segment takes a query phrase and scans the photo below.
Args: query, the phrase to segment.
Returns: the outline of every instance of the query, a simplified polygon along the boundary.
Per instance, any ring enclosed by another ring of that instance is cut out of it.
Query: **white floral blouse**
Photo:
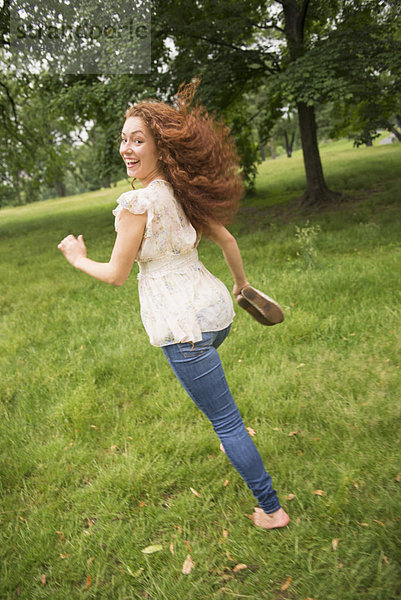
[[[230,293],[224,284],[207,270],[198,257],[197,247],[199,240],[195,230],[185,215],[181,206],[175,198],[172,186],[164,180],[154,180],[146,188],[124,192],[117,200],[118,205],[113,211],[117,232],[120,212],[124,208],[135,214],[141,214],[147,211],[147,221],[143,239],[136,260],[139,264],[138,285],[142,322],[153,346],[162,346],[182,342],[196,342],[202,340],[202,332],[220,330],[231,324],[235,315]]]

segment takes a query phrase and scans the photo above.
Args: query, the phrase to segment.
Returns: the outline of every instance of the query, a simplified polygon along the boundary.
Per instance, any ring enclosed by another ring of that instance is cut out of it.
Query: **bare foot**
[[[268,529],[283,527],[287,525],[290,521],[288,514],[281,508],[275,512],[270,514],[266,514],[262,508],[256,507],[252,516],[252,519],[255,525],[263,528]]]
[[[221,442],[220,447],[220,451],[225,454],[226,454],[223,444]]]

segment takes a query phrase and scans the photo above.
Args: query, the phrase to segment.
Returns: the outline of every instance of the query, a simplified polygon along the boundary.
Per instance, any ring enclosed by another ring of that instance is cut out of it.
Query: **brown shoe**
[[[280,323],[284,320],[284,314],[279,304],[265,294],[249,285],[242,289],[240,294],[236,298],[237,302],[241,308],[245,309],[256,320],[263,325],[270,326]]]

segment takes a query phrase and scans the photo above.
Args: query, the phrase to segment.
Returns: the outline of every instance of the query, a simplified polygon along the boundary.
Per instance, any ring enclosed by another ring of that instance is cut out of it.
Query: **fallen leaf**
[[[192,552],[192,549],[190,544],[187,540],[183,540],[183,541],[187,548],[189,552]]]
[[[182,532],[182,528],[178,525],[174,525],[174,526],[178,531],[178,532],[181,536]]]
[[[339,540],[340,539],[336,538],[332,540],[332,547],[334,551],[336,551],[338,546]]]
[[[361,525],[359,526],[367,527],[369,526],[368,523],[361,522],[357,522],[357,524]]]
[[[224,487],[228,487],[227,486],[229,482],[229,481],[230,480],[226,479],[223,484]]]
[[[89,588],[92,582],[92,578],[90,574],[89,576],[88,574],[86,582],[85,590],[86,592]]]
[[[287,495],[286,499],[289,501],[293,500],[296,496],[295,494],[291,493]]]
[[[61,540],[64,540],[65,538],[64,533],[60,531],[56,531],[57,534],[59,535]]]
[[[248,427],[246,428],[250,436],[253,437],[256,435],[256,431],[250,427]]]
[[[90,427],[97,430],[99,428],[97,426],[93,425],[90,426]]]
[[[173,542],[171,542],[169,546],[169,549],[171,553],[174,556],[175,555],[174,546]]]
[[[135,573],[130,569],[129,565],[128,565],[122,561],[122,563],[126,568],[129,575],[135,578],[139,577],[144,570],[144,568],[142,567],[138,569]]]
[[[142,500],[138,503],[138,508],[142,508],[142,507],[146,506],[146,502]]]
[[[384,554],[383,555],[383,560],[387,565],[389,564],[389,560],[387,556]]]
[[[90,557],[87,561],[87,567],[89,570],[90,566],[94,560],[94,557]]]
[[[302,432],[299,430],[295,430],[297,431],[293,431],[287,434],[289,435],[287,436],[291,437],[296,435]]]
[[[228,538],[229,533],[228,530],[224,529],[223,532],[223,536],[224,538]]]
[[[58,555],[63,559],[65,559],[69,557],[71,555],[69,554],[65,554],[67,555],[62,554]]]
[[[353,484],[355,488],[355,489],[359,490],[359,484],[357,482],[353,482]]]
[[[42,586],[45,586],[46,584],[46,575],[44,574],[42,574],[40,578],[40,579]]]
[[[22,522],[27,523],[26,519],[21,516],[18,517]]]
[[[280,428],[276,427],[274,427],[273,430],[276,431],[280,431]]]
[[[312,441],[318,442],[322,439],[320,437],[316,437],[312,439],[314,440]]]
[[[185,560],[183,565],[182,572],[185,575],[189,575],[193,568],[194,568],[195,564],[190,555],[188,554]]]
[[[196,496],[200,498],[201,496],[201,494],[191,487],[190,488],[191,492]]]
[[[325,495],[325,492],[322,490],[319,489],[312,492],[315,495],[321,496]]]
[[[296,522],[297,525],[300,525],[301,521],[301,518],[299,517],[297,517]]]
[[[151,545],[143,549],[142,548],[142,553],[147,554],[153,554],[153,553],[161,551],[163,549],[162,545],[158,544],[154,545]]]
[[[241,570],[249,568],[244,564],[239,563],[241,564],[237,564],[233,569],[234,574],[235,573]]]
[[[383,527],[385,527],[385,524],[382,522],[378,520],[374,519],[374,523],[375,522]]]
[[[297,369],[302,368],[305,366],[305,363],[300,363],[297,367]]]
[[[290,585],[292,581],[292,577],[288,577],[288,578],[285,583],[280,587],[281,591],[285,591]]]
[[[233,562],[235,562],[234,559],[233,559],[228,551],[226,551],[226,555],[229,560]]]
[[[395,480],[397,482],[401,482],[401,473],[400,473],[396,475]]]

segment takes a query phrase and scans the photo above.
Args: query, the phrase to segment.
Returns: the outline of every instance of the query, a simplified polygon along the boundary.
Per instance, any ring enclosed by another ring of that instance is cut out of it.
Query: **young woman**
[[[142,320],[152,345],[161,347],[173,371],[190,397],[209,419],[221,442],[221,448],[252,491],[260,506],[254,509],[253,520],[255,525],[268,529],[288,525],[289,517],[281,507],[269,475],[255,446],[244,425],[228,386],[217,349],[228,335],[234,316],[233,304],[226,286],[210,273],[199,260],[197,248],[201,235],[206,235],[220,246],[234,280],[233,294],[237,297],[248,283],[236,240],[225,227],[235,213],[243,191],[236,152],[227,128],[213,119],[202,106],[189,107],[196,89],[196,82],[179,88],[175,106],[153,101],[140,102],[127,110],[121,136],[120,153],[126,165],[128,175],[141,181],[142,188],[124,193],[119,197],[114,212],[117,235],[109,263],[99,263],[88,258],[82,235],[69,235],[57,246],[74,267],[104,282],[119,286],[125,282],[136,259],[139,265],[139,294]]]

